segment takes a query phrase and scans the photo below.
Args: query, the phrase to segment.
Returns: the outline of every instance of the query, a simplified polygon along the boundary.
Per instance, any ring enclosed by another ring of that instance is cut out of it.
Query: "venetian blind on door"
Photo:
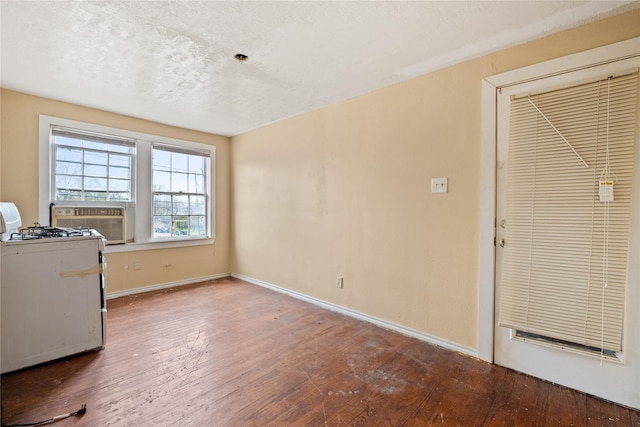
[[[586,346],[621,352],[625,289],[627,273],[630,214],[636,133],[638,72],[571,87],[512,99],[506,197],[505,238],[499,318],[499,325],[529,333]],[[613,200],[600,196],[600,192],[613,189]]]

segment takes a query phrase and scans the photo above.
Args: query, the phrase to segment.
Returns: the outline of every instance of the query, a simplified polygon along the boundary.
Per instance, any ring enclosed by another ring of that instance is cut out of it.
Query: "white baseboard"
[[[221,273],[214,275],[187,279],[185,280],[152,285],[120,291],[107,293],[106,296],[107,300],[129,295],[142,293],[186,285],[217,279],[228,277],[232,274],[228,273]]]
[[[346,315],[402,334],[411,337],[439,346],[446,349],[477,358],[478,354],[476,350],[453,343],[398,324],[390,322],[365,314],[331,303],[324,301],[275,285],[237,273],[231,273],[231,276],[259,286],[261,286],[279,292],[326,309]]]

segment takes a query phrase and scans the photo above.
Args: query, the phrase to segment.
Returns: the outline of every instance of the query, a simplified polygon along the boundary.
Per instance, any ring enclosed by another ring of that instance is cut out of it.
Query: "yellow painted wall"
[[[3,201],[14,201],[20,211],[24,227],[38,220],[38,155],[39,115],[41,114],[155,135],[198,142],[216,146],[216,222],[216,240],[214,245],[116,253],[108,254],[107,293],[119,292],[147,286],[158,285],[229,273],[230,205],[230,139],[225,137],[173,127],[152,122],[2,89],[0,95],[1,121],[0,146],[2,153],[0,165],[0,192]],[[140,270],[134,270],[135,260],[140,262]]]
[[[447,68],[320,110],[311,112],[232,138],[232,271],[404,326],[471,349],[477,349],[478,288],[477,265],[478,261],[480,153],[481,81],[484,77],[619,41],[640,36],[640,11],[634,11]],[[449,177],[449,193],[431,194],[429,181],[434,177]],[[344,289],[336,289],[336,276],[344,276]]]

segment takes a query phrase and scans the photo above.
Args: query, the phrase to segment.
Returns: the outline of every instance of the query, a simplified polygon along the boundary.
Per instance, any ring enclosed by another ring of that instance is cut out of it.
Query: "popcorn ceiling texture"
[[[5,88],[173,125],[231,137],[282,119],[329,105],[460,62],[555,32],[639,7],[639,2],[534,1],[526,2],[321,2],[97,1],[59,1],[29,2],[1,2],[1,85]],[[233,58],[237,52],[250,57],[242,64]]]

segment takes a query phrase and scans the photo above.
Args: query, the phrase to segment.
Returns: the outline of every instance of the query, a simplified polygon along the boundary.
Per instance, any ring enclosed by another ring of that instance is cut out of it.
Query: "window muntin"
[[[208,182],[208,172],[210,168],[210,157],[208,152],[192,150],[160,144],[154,144],[152,151],[152,200],[153,222],[152,238],[161,238],[207,237],[208,233],[207,214],[207,207],[209,203]]]
[[[51,138],[53,146],[53,177],[52,200],[57,202],[72,201],[130,202],[134,200],[133,182],[134,170],[134,164],[133,160],[135,148],[134,141],[113,136],[95,134],[73,129],[51,127]]]

